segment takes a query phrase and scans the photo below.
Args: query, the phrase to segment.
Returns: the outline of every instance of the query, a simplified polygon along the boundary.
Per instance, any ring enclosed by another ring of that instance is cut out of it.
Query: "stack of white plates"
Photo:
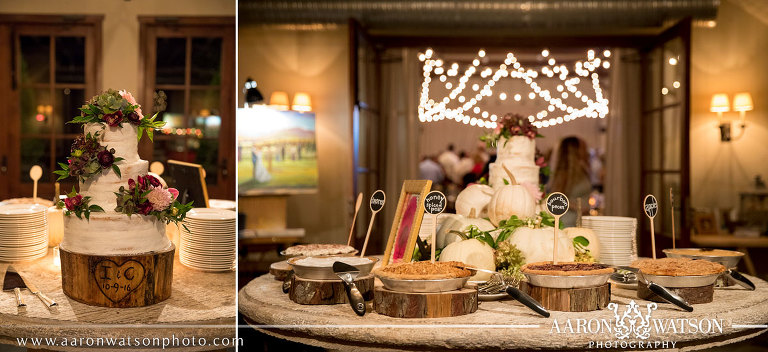
[[[236,202],[232,201],[233,200],[213,199],[209,199],[208,204],[210,208],[222,209],[231,210],[236,210]]]
[[[43,257],[47,254],[48,244],[47,206],[32,204],[2,204],[0,208],[0,261],[7,262],[27,261]]]
[[[600,242],[600,261],[605,264],[623,266],[630,265],[637,257],[637,250],[635,237],[637,224],[636,218],[608,216],[584,216],[582,219],[582,227],[592,229],[596,234]]]
[[[206,208],[194,208],[188,212],[181,228],[179,256],[182,264],[191,268],[206,271],[226,271],[235,269],[237,255],[236,212],[229,210]]]

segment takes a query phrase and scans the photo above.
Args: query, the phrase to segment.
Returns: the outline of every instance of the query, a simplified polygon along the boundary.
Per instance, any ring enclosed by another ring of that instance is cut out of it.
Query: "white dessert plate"
[[[237,216],[237,213],[231,210],[208,208],[194,208],[187,213],[187,218],[195,220],[235,220]]]

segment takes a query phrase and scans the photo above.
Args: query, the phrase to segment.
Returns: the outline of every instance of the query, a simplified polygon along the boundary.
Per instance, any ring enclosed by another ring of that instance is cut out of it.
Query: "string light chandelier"
[[[597,70],[601,68],[606,70],[610,68],[610,50],[603,50],[601,59],[592,49],[587,51],[585,60],[575,62],[571,72],[565,64],[559,64],[547,49],[542,50],[541,56],[548,61],[538,70],[523,67],[512,52],[507,53],[505,60],[495,70],[489,66],[479,71],[479,75],[485,82],[482,86],[476,83],[471,85],[469,95],[464,94],[471,77],[478,73],[481,59],[487,55],[482,48],[459,77],[459,63],[453,63],[449,66],[441,59],[435,57],[434,49],[429,48],[417,58],[423,63],[423,81],[418,111],[420,122],[440,121],[447,118],[461,123],[484,128],[496,128],[498,116],[483,109],[476,105],[485,98],[494,95],[493,88],[503,78],[522,79],[530,89],[528,99],[542,99],[548,107],[527,117],[536,127],[541,128],[557,125],[582,117],[593,118],[605,118],[608,112],[608,101],[603,95]],[[450,92],[440,99],[430,97],[430,85],[435,78]],[[537,80],[553,79],[556,75],[559,80],[555,93],[543,88]],[[592,96],[582,92],[578,87],[582,80],[590,79],[592,84]],[[499,100],[506,100],[508,93],[502,92],[498,94]],[[522,95],[518,93],[513,95],[514,101],[521,101]],[[571,106],[566,100],[577,102],[581,106]]]

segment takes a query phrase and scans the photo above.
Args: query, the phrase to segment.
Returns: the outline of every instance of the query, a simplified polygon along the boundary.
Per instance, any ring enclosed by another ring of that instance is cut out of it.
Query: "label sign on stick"
[[[546,200],[546,207],[549,213],[555,216],[561,216],[567,212],[569,208],[569,201],[567,197],[562,193],[558,192],[554,192],[548,196]]]
[[[377,212],[381,210],[385,204],[386,197],[384,191],[380,190],[376,190],[378,191],[374,192],[370,199],[370,208],[372,212]]]
[[[425,198],[425,210],[430,214],[437,215],[441,213],[445,210],[447,202],[445,196],[442,192],[438,191],[431,191]]]
[[[645,197],[644,202],[644,210],[646,215],[651,218],[655,217],[658,211],[658,204],[657,199],[652,195],[650,194]]]

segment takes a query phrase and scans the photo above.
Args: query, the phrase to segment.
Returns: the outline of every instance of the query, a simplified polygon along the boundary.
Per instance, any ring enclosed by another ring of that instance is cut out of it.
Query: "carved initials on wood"
[[[111,260],[103,260],[96,263],[92,273],[96,283],[102,293],[111,301],[116,303],[122,300],[139,287],[142,283],[146,274],[145,268],[140,262],[133,260],[129,260],[120,265]]]

